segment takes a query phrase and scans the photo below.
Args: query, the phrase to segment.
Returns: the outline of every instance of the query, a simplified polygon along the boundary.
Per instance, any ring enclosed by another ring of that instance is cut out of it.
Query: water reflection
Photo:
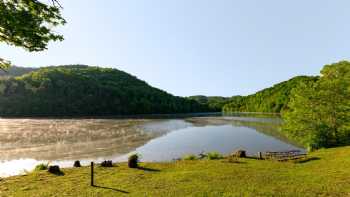
[[[294,149],[298,148],[283,137],[278,131],[281,119],[269,117],[265,118],[241,117],[222,116],[224,117],[203,117],[175,119],[90,119],[0,119],[0,177],[19,174],[25,170],[31,170],[39,163],[49,161],[54,164],[58,164],[64,167],[71,167],[74,160],[81,160],[83,165],[92,160],[99,161],[110,159],[117,161],[126,160],[128,152],[141,152],[143,161],[161,161],[173,159],[189,153],[198,153],[202,151],[218,151],[226,153],[238,148],[242,148],[253,154],[258,151]]]

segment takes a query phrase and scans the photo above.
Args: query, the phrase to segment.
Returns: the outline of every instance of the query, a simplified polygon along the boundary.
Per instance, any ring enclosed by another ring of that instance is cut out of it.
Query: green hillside
[[[108,68],[91,67],[82,65],[74,65],[70,66],[46,67],[19,77],[2,79],[0,81],[0,115],[5,116],[87,116],[110,115],[117,115],[177,113],[200,112],[206,111],[207,107],[193,100],[177,97],[153,87],[131,75],[120,70]]]
[[[286,109],[290,98],[290,94],[292,89],[296,87],[302,82],[307,82],[309,81],[314,82],[318,80],[318,77],[308,76],[298,76],[291,79],[277,84],[272,87],[264,89],[254,94],[246,96],[235,96],[231,98],[230,102],[223,107],[223,112],[267,112],[278,113]]]
[[[217,96],[213,96],[195,95],[197,96],[192,96],[188,97],[188,98],[196,101],[201,104],[206,105],[208,106],[210,111],[217,112],[223,111],[222,110],[223,106],[231,99],[228,97]]]
[[[19,76],[26,74],[33,71],[37,70],[37,68],[25,67],[12,66],[7,70],[5,71],[7,72],[5,72],[1,70],[0,71],[0,77],[4,77]]]

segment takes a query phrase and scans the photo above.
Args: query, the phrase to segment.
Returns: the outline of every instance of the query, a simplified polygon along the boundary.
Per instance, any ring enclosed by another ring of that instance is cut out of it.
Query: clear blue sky
[[[29,53],[22,49],[0,44],[0,56],[12,61],[14,65],[36,67],[40,66],[70,64],[84,64],[118,68],[132,74],[154,86],[180,96],[185,96],[201,94],[230,96],[239,94],[246,95],[297,75],[317,75],[324,64],[350,59],[350,1],[306,0],[281,1],[275,0],[250,0],[244,1],[222,0],[128,0],[60,0],[64,8],[63,15],[69,21],[67,25],[56,30],[64,34],[65,41],[58,43],[51,43],[48,51],[37,53]]]

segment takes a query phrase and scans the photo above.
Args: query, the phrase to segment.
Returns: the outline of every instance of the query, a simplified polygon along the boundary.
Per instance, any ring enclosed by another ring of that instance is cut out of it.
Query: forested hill
[[[26,74],[33,71],[37,70],[37,68],[24,67],[12,66],[5,72],[1,71],[0,72],[0,77],[7,77],[16,76],[20,76],[24,74]]]
[[[230,101],[230,97],[214,96],[209,96],[199,95],[195,95],[197,96],[192,96],[188,97],[188,98],[196,101],[201,104],[206,105],[209,107],[210,111],[217,112],[221,112],[224,105]]]
[[[269,112],[278,113],[286,109],[288,102],[289,102],[291,90],[296,87],[303,82],[314,82],[318,80],[318,77],[308,76],[298,76],[291,79],[277,84],[272,87],[264,89],[254,94],[246,96],[236,96],[231,98],[230,102],[223,107],[223,112]]]
[[[131,75],[120,70],[108,68],[91,67],[79,65],[71,66],[45,67],[19,77],[11,78],[4,78],[0,80],[0,116],[84,116],[117,115],[150,114],[201,112],[208,111],[207,107],[193,100],[174,96],[163,91],[153,87]]]

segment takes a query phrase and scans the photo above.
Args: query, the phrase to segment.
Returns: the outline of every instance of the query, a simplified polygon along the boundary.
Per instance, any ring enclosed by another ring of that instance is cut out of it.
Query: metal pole
[[[95,163],[91,162],[91,186],[94,186],[94,164]]]

